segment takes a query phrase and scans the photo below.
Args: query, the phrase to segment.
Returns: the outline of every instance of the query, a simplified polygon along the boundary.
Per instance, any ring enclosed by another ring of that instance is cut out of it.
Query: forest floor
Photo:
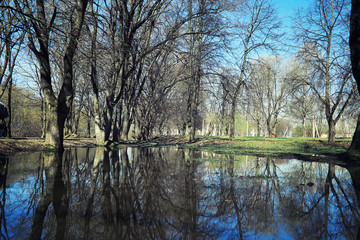
[[[158,137],[146,142],[137,142],[133,141],[109,144],[110,148],[120,148],[127,145],[143,147],[154,147],[171,145],[175,145],[184,148],[194,148],[217,153],[226,154],[253,155],[267,157],[288,157],[300,158],[306,160],[313,160],[329,162],[330,161],[346,161],[346,157],[354,161],[360,160],[360,154],[356,153],[349,154],[347,150],[351,143],[351,139],[337,139],[335,144],[328,144],[326,139],[315,138],[275,138],[253,137],[240,137],[232,141],[224,137],[199,137],[190,144],[185,138],[177,136],[166,136],[162,137]],[[0,138],[0,153],[5,154],[14,154],[20,152],[31,152],[48,150],[44,140],[39,138]],[[66,138],[64,141],[64,148],[96,147],[95,138]]]
[[[29,152],[44,151],[49,150],[45,143],[45,140],[40,138],[25,137],[23,138],[0,138],[0,154],[13,154],[21,152]],[[68,138],[64,140],[64,148],[90,147],[96,147],[95,139],[89,138]]]

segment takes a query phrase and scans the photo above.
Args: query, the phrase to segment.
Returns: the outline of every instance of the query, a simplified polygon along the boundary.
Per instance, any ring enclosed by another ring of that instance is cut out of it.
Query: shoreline
[[[330,145],[324,139],[298,138],[290,138],[286,139],[278,138],[266,138],[248,137],[238,138],[232,141],[222,137],[198,137],[194,142],[190,143],[184,138],[179,136],[164,136],[157,137],[149,141],[138,142],[134,141],[122,142],[109,142],[106,146],[110,149],[118,149],[125,146],[144,147],[156,147],[176,145],[180,148],[186,148],[197,149],[222,154],[251,155],[262,157],[293,158],[301,159],[305,161],[314,161],[341,164],[360,162],[360,153],[347,153],[347,149],[350,145],[351,141],[348,139],[338,139],[334,145]],[[53,151],[45,143],[45,139],[28,137],[26,138],[0,138],[0,154],[11,155],[22,153],[44,151]],[[64,149],[75,148],[83,148],[104,147],[96,145],[96,138],[65,138],[64,143]]]

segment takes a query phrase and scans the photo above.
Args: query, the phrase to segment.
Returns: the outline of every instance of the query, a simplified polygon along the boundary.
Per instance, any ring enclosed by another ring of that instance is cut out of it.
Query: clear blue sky
[[[273,0],[275,9],[277,9],[279,16],[281,19],[285,26],[289,26],[290,22],[290,18],[289,17],[296,13],[297,9],[302,7],[306,9],[307,8],[312,4],[313,0]]]
[[[303,7],[306,8],[310,5],[311,5],[312,0],[273,0],[276,9],[278,9],[280,18],[281,17],[286,17],[292,15],[299,7]]]

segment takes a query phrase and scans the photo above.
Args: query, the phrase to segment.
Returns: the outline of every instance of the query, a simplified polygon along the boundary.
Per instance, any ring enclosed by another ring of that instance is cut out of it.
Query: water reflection
[[[258,239],[265,238],[288,239],[358,239],[360,222],[359,210],[360,182],[360,166],[352,166],[347,169],[331,164],[242,156],[209,154],[195,150],[168,148],[129,148],[113,151],[101,148],[93,149],[80,149],[53,154],[44,154],[22,155],[11,157],[0,156],[0,213],[1,239],[41,239],[230,239]]]

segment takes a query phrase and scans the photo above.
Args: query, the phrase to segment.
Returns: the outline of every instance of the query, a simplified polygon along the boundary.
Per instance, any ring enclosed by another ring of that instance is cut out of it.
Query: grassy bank
[[[224,137],[197,137],[194,142],[188,143],[185,138],[178,136],[170,136],[166,137],[159,137],[147,142],[136,142],[116,143],[109,145],[114,148],[123,147],[127,145],[145,147],[152,147],[170,145],[175,145],[184,148],[194,148],[224,154],[232,154],[251,155],[273,157],[296,157],[313,158],[325,160],[330,157],[337,157],[345,154],[351,143],[351,139],[337,139],[335,144],[328,144],[327,139],[299,138],[275,138],[253,137],[238,137],[233,142]],[[2,138],[0,141],[0,153],[6,154],[19,152],[38,151],[46,150],[44,140],[39,138],[30,138],[12,139]],[[81,138],[75,138],[71,139],[65,139],[64,144],[65,148],[86,147],[95,147],[95,139]],[[356,153],[354,156],[357,157]]]
[[[337,157],[347,152],[347,150],[351,143],[351,139],[337,139],[335,144],[328,144],[327,139],[319,138],[275,138],[253,137],[238,137],[233,141],[229,140],[225,137],[199,137],[192,143],[187,143],[186,140],[180,137],[165,138],[157,138],[149,143],[141,143],[145,146],[160,146],[166,143],[179,145],[180,147],[187,148],[195,148],[222,154],[234,154],[251,155],[273,157],[290,157],[317,158],[326,159],[330,157]]]

